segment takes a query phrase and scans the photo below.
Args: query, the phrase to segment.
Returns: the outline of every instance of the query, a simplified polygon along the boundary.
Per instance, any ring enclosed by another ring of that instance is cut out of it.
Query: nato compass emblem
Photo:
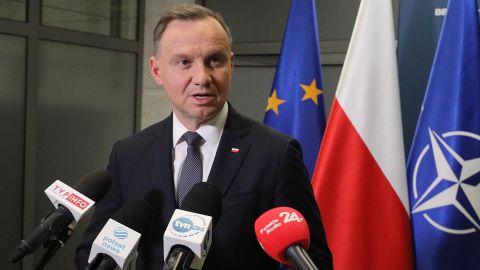
[[[428,223],[437,229],[449,234],[468,234],[480,231],[480,152],[471,152],[475,149],[480,149],[480,135],[463,131],[454,131],[443,133],[441,137],[434,131],[429,128],[430,143],[424,147],[415,163],[412,186],[414,198],[414,203],[412,209],[412,215],[422,215]],[[459,145],[463,145],[462,149],[467,150],[462,152],[455,152]]]

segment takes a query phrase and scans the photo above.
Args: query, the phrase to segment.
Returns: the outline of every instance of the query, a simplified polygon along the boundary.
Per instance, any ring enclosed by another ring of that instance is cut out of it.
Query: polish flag
[[[392,9],[391,1],[387,0],[362,0],[360,6],[351,40],[326,129],[313,177],[312,184],[325,227],[327,239],[333,255],[334,269],[339,270],[412,269],[412,249],[403,140],[401,121],[399,92]]]

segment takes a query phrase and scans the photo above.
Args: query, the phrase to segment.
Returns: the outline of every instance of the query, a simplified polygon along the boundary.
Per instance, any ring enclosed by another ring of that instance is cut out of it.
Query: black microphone
[[[85,270],[112,270],[116,268],[125,269],[130,265],[135,263],[136,249],[141,235],[145,233],[153,220],[153,218],[159,215],[161,196],[159,190],[156,189],[149,192],[143,200],[137,199],[131,200],[124,204],[120,209],[107,223],[100,232],[94,241],[90,252],[89,259],[90,263]]]
[[[165,258],[164,270],[176,270],[201,269],[211,244],[212,234],[211,229],[215,224],[221,213],[223,205],[223,197],[220,191],[213,185],[205,182],[201,182],[193,186],[182,202],[180,209],[175,211],[164,235],[164,251],[169,249],[169,253]],[[203,217],[197,214],[203,215]]]
[[[296,268],[300,270],[318,270],[318,269],[313,261],[310,257],[307,252],[301,245],[295,244],[288,247],[285,252],[285,257],[292,261]]]
[[[68,227],[75,221],[79,221],[82,216],[92,207],[95,202],[101,200],[107,192],[111,183],[111,179],[108,173],[102,169],[91,173],[81,178],[77,184],[72,188],[69,187],[58,180],[56,181],[45,191],[54,204],[58,207],[42,219],[40,225],[25,239],[20,241],[19,246],[15,249],[10,258],[10,262],[15,263],[25,256],[33,252],[39,246],[46,243],[53,237],[65,241],[69,238],[62,235],[73,229]]]

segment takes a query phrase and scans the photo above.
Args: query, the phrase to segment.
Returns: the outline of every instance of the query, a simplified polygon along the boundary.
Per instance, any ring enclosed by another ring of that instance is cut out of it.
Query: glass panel
[[[111,0],[107,1],[89,0],[66,1],[64,0],[43,0],[42,5],[42,24],[45,25],[68,29],[86,32],[127,39],[136,40],[137,36],[137,22],[138,0]]]
[[[132,134],[134,130],[135,108],[136,62],[136,54],[119,52],[46,41],[41,41],[39,49],[39,62],[38,66],[39,76],[37,127],[37,151],[36,208],[36,221],[53,208],[43,192],[57,178],[72,187],[80,177],[93,170],[105,168],[112,145],[118,139]],[[73,265],[74,251],[80,240],[87,222],[83,220],[76,229],[72,237],[48,265],[48,269],[75,269]],[[41,252],[36,252],[37,262],[40,257]]]
[[[0,18],[3,18],[15,20],[25,21],[26,17],[26,0],[0,0]]]
[[[119,29],[120,37],[122,38],[136,40],[137,38],[137,32],[138,24],[137,26],[138,18],[138,0],[122,0],[121,3],[121,9],[119,14],[120,20],[119,25],[120,23]]]
[[[275,67],[246,67],[236,66],[232,80],[232,85],[229,100],[238,111],[243,114],[258,121],[262,122],[264,117],[266,104],[272,84],[275,71]]]
[[[204,0],[205,6],[213,9],[221,13],[231,29],[235,43],[266,42],[281,42],[282,40],[288,16],[291,1],[265,0],[260,1],[256,0],[231,1],[219,0]],[[319,37],[320,41],[333,40],[349,40],[352,32],[360,0],[336,0],[334,1],[316,0],[316,9]]]
[[[0,212],[4,217],[1,224],[2,238],[2,245],[0,245],[0,252],[5,258],[10,255],[13,250],[18,244],[22,236],[23,198],[24,131],[25,117],[24,113],[25,107],[25,67],[26,47],[24,38],[5,35],[0,35],[0,81],[2,85],[0,89],[0,147],[1,151],[0,160],[0,170],[2,177],[0,184],[0,196],[6,203],[0,204]],[[12,265],[5,259],[0,260],[0,269],[20,269],[21,264]]]

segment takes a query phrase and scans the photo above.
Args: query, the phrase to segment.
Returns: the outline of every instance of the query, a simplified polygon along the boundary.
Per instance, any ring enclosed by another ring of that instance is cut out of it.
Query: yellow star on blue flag
[[[271,93],[268,102],[264,119],[264,123],[297,139],[302,147],[304,160],[311,178],[315,166],[326,123],[324,108],[322,79],[315,4],[315,0],[304,0],[300,1],[291,1],[289,16],[284,36]]]
[[[273,111],[277,116],[279,113],[279,105],[283,104],[286,101],[281,99],[280,100],[277,96],[277,93],[275,89],[274,89],[271,95],[268,99],[266,110],[267,113],[269,110],[273,110]]]
[[[310,85],[300,84],[301,88],[305,91],[305,93],[302,99],[302,101],[304,101],[310,99],[317,105],[318,105],[318,96],[324,92],[316,87],[316,80],[314,79]]]

